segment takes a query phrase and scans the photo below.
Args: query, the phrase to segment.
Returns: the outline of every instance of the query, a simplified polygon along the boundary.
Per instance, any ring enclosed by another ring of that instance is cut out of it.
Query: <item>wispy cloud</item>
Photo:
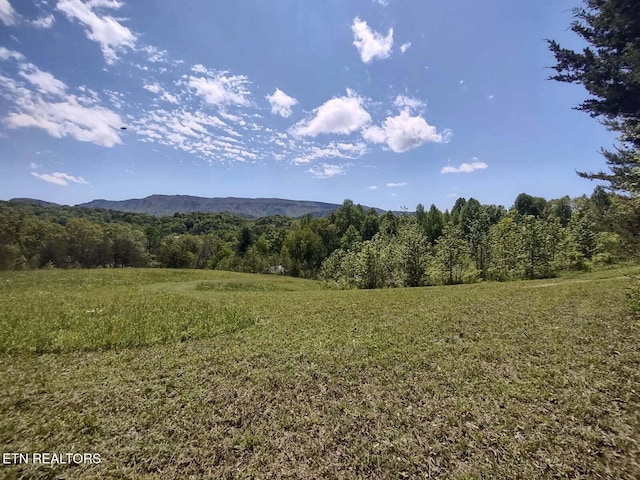
[[[353,20],[352,31],[354,36],[354,40],[353,44],[357,49],[363,62],[368,63],[376,58],[381,59],[389,58],[393,44],[393,29],[390,28],[386,37],[370,29],[366,21],[362,21],[358,16]]]
[[[412,45],[412,43],[411,42],[407,42],[399,46],[400,49],[402,54],[404,54]]]
[[[372,185],[366,188],[369,190],[377,190],[378,188],[378,186],[376,185]]]
[[[189,76],[187,82],[188,87],[193,90],[207,103],[214,106],[229,105],[249,106],[251,102],[249,98],[250,93],[247,87],[249,82],[246,76],[240,75],[229,75],[229,72],[207,71],[201,72],[198,65],[192,69],[199,73],[206,73],[207,77],[199,77]]]
[[[40,28],[47,29],[52,27],[55,22],[55,17],[52,15],[47,15],[49,16],[39,18],[30,22],[31,25],[35,27]]]
[[[179,103],[178,98],[174,95],[168,92],[161,86],[157,83],[150,84],[146,84],[142,87],[146,90],[159,96],[159,98],[170,103],[176,104]]]
[[[103,106],[95,93],[87,95],[87,88],[82,94],[71,93],[64,83],[48,72],[43,71],[31,63],[23,62],[17,65],[18,75],[29,83],[26,84],[16,79],[3,77],[0,86],[7,93],[6,97],[13,103],[13,110],[3,120],[9,128],[33,127],[42,129],[55,138],[71,137],[81,141],[94,143],[98,145],[109,147],[122,143],[119,133],[123,122],[118,114]],[[14,58],[19,61],[23,60],[23,55],[11,51],[9,56],[3,54],[0,58]]]
[[[17,23],[18,16],[16,12],[8,0],[0,0],[0,19],[4,24],[9,26],[13,25]]]
[[[407,185],[407,182],[390,182],[385,185],[388,187],[393,188],[402,187]]]
[[[407,108],[410,110],[416,110],[421,108],[425,108],[426,104],[420,100],[402,95],[398,95],[394,101],[394,105],[401,108]]]
[[[191,111],[183,108],[179,110],[168,110],[160,109],[149,112],[132,124],[133,128],[144,142],[150,142],[168,146],[193,154],[210,161],[252,161],[260,158],[258,152],[244,145],[241,139],[242,135],[236,132],[229,123],[218,116],[199,110]],[[231,115],[225,116],[236,118]]]
[[[365,144],[361,142],[353,143],[331,142],[327,145],[321,146],[313,146],[309,148],[301,147],[305,150],[300,155],[293,159],[293,163],[298,164],[304,164],[324,158],[334,158],[353,159],[357,158],[365,153],[367,148]]]
[[[488,164],[479,160],[477,157],[473,157],[472,162],[468,163],[462,163],[457,167],[448,166],[442,167],[440,174],[457,173],[470,173],[474,171],[488,168]]]
[[[69,20],[76,21],[84,26],[87,37],[91,40],[99,44],[107,64],[113,64],[118,58],[119,52],[135,48],[137,38],[130,30],[113,17],[99,14],[98,9],[117,9],[123,6],[121,2],[110,0],[93,0],[86,2],[79,0],[58,0],[57,9],[64,13]]]
[[[34,65],[29,63],[21,64],[19,74],[33,85],[40,93],[56,95],[60,96],[65,94],[66,86],[64,83],[56,78],[50,73],[42,71]]]
[[[12,59],[20,61],[24,59],[24,56],[20,53],[0,46],[0,60],[6,60],[11,58]]]
[[[84,178],[80,177],[76,177],[63,172],[55,172],[50,174],[44,173],[31,172],[31,175],[49,183],[50,183],[62,186],[68,186],[70,182],[80,184],[89,184]]]
[[[345,167],[338,165],[323,163],[318,167],[314,167],[310,168],[305,172],[309,173],[318,178],[329,178],[345,174]]]

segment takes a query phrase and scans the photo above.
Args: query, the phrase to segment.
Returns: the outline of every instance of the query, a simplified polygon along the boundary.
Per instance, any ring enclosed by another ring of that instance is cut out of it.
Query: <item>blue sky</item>
[[[571,49],[583,46],[568,28],[577,0],[492,1],[380,0],[245,0],[218,2],[203,0],[0,0],[0,199],[31,197],[71,205],[99,198],[118,200],[157,194],[183,194],[203,196],[273,197],[341,203],[344,198],[385,209],[414,209],[417,203],[449,209],[458,196],[509,206],[520,192],[551,198],[589,194],[596,185],[577,177],[575,170],[595,171],[605,168],[599,147],[612,148],[616,137],[588,115],[571,109],[587,97],[583,87],[548,81],[554,60],[544,39],[554,39]]]

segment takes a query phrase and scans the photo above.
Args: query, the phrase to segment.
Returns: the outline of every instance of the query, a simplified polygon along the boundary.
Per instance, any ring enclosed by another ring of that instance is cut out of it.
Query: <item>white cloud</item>
[[[31,83],[41,93],[57,95],[63,95],[66,89],[66,85],[51,74],[40,70],[33,64],[28,63],[20,66],[20,75]]]
[[[153,46],[144,46],[141,50],[148,54],[148,60],[153,63],[163,62],[167,62],[167,50],[159,50]]]
[[[39,28],[42,28],[47,29],[52,27],[55,21],[55,17],[53,15],[49,15],[46,17],[42,17],[37,19],[30,22],[32,26]]]
[[[194,72],[197,73],[204,74],[208,73],[208,70],[201,64],[196,64],[190,69]]]
[[[14,25],[17,21],[17,14],[8,0],[0,0],[0,19],[4,24],[9,26]]]
[[[388,0],[373,0],[374,2],[379,4],[380,5],[384,7],[387,7],[389,5]]]
[[[170,103],[176,104],[180,103],[179,102],[178,98],[174,95],[168,92],[164,91],[161,96],[160,98]]]
[[[314,110],[314,118],[303,120],[292,127],[290,131],[293,135],[300,136],[316,136],[323,133],[348,134],[354,131],[358,130],[371,122],[371,117],[367,111],[362,107],[363,99],[350,90],[347,91],[348,96],[333,98]]]
[[[95,0],[85,3],[80,0],[58,0],[57,9],[63,12],[68,19],[77,21],[86,27],[85,33],[90,40],[99,43],[107,64],[112,64],[118,59],[117,52],[135,48],[136,36],[126,27],[110,16],[100,16],[93,10],[101,8],[117,9],[122,6],[122,2],[103,0]]]
[[[372,190],[377,190],[378,188],[378,186],[377,185],[374,185],[367,187],[367,189]]]
[[[330,178],[339,175],[345,174],[345,170],[344,166],[337,165],[324,163],[319,167],[313,167],[305,171],[309,173],[318,178]]]
[[[460,196],[456,193],[447,193],[446,196],[448,198],[457,198]]]
[[[386,37],[370,29],[365,21],[363,21],[356,17],[353,22],[352,29],[354,36],[354,40],[353,44],[357,49],[363,62],[368,63],[375,58],[384,59],[389,57],[393,44],[393,30],[391,27]]]
[[[385,185],[388,187],[393,188],[402,187],[407,185],[407,182],[390,182]]]
[[[48,102],[41,98],[34,100],[26,99],[19,103],[20,111],[11,113],[6,117],[5,121],[10,128],[34,127],[43,129],[50,135],[56,138],[61,138],[70,136],[80,141],[89,142],[108,147],[123,143],[117,131],[123,123],[118,115],[112,111],[100,106],[87,107],[80,104],[77,97],[71,95],[64,101],[53,103]]]
[[[249,83],[247,77],[240,75],[227,75],[228,72],[208,72],[209,78],[189,76],[188,85],[193,90],[208,103],[212,105],[224,105],[228,104],[244,106],[249,106],[250,102],[248,98],[250,94],[245,85]]]
[[[144,84],[143,88],[155,94],[159,94],[163,90],[161,86],[157,83],[153,83],[155,84]]]
[[[0,60],[6,60],[10,58],[20,61],[24,59],[24,56],[20,53],[0,46]]]
[[[292,112],[292,107],[298,103],[296,99],[289,96],[280,90],[277,87],[275,91],[272,95],[268,95],[265,97],[269,102],[271,106],[271,111],[273,114],[277,114],[285,118],[290,116]]]
[[[440,173],[444,174],[451,173],[470,173],[474,171],[479,170],[485,169],[489,166],[485,162],[481,162],[477,157],[473,157],[471,163],[462,163],[457,167],[446,166],[441,169]]]
[[[403,110],[398,116],[392,117],[387,117],[382,126],[373,126],[368,128],[363,131],[363,137],[367,140],[374,143],[386,143],[391,150],[397,153],[401,153],[421,145],[428,142],[441,143],[446,142],[451,134],[448,130],[438,134],[435,127],[428,124],[422,117],[416,116],[411,116],[408,110]]]
[[[298,164],[305,164],[323,158],[342,158],[355,159],[362,155],[366,152],[366,146],[364,143],[360,142],[354,144],[346,143],[342,143],[331,142],[327,146],[321,147],[315,146],[306,151],[301,155],[293,159],[293,163]]]
[[[35,170],[40,168],[40,165],[34,162],[31,162],[30,165],[30,169]]]
[[[5,124],[10,128],[36,127],[44,130],[50,135],[56,138],[71,137],[77,140],[94,143],[98,145],[109,147],[122,143],[119,134],[123,122],[118,114],[100,105],[97,95],[75,95],[67,92],[66,85],[49,73],[40,70],[34,65],[25,63],[18,66],[20,75],[34,86],[36,90],[30,90],[22,83],[6,77],[1,78],[0,87],[9,93],[5,98],[13,102],[13,109],[4,119]],[[88,91],[84,88],[83,93]]]
[[[174,95],[168,92],[160,85],[156,81],[156,83],[147,84],[143,85],[144,89],[156,95],[159,95],[159,98],[170,103],[176,104],[179,103],[178,98]]]
[[[40,174],[36,172],[31,172],[31,176],[32,175],[45,181],[54,184],[62,186],[67,186],[71,182],[81,184],[89,184],[84,178],[72,176],[66,173],[60,172],[56,172],[49,174],[46,173]]]
[[[403,44],[399,47],[400,49],[402,54],[403,54],[411,47],[412,43],[411,42],[407,42]]]
[[[425,103],[417,99],[401,95],[398,95],[394,101],[394,105],[401,108],[407,108],[411,110],[415,110],[426,107]]]
[[[141,141],[161,144],[196,155],[209,161],[254,161],[260,158],[260,152],[243,144],[241,135],[236,132],[223,120],[216,115],[211,115],[201,111],[189,111],[184,109],[175,111],[157,110],[148,113],[140,119],[133,123],[133,128],[140,137]]]

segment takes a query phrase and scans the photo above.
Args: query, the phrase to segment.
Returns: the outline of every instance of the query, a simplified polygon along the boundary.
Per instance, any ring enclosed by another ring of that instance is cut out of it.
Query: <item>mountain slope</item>
[[[133,199],[118,201],[113,201],[100,199],[77,205],[86,208],[102,208],[123,211],[149,214],[158,216],[171,215],[175,213],[204,212],[216,212],[234,214],[249,218],[255,218],[273,215],[280,215],[292,217],[298,217],[308,214],[315,216],[327,215],[341,205],[321,202],[292,200],[273,198],[247,198],[225,197],[210,198],[184,195],[152,195],[141,199]]]
[[[13,198],[9,200],[10,202],[23,203],[31,204],[40,206],[45,207],[55,207],[60,206],[59,204],[42,200],[30,198]]]

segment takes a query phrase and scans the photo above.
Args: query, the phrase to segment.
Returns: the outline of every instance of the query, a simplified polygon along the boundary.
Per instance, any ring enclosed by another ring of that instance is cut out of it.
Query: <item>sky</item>
[[[587,114],[572,109],[588,97],[583,87],[548,80],[555,62],[545,39],[555,39],[564,47],[575,49],[585,46],[569,28],[578,0],[545,0],[521,2],[510,0],[236,0],[0,0],[0,199],[27,197],[71,205],[97,199],[121,200],[157,194],[177,194],[216,197],[282,198],[340,203],[345,199],[377,208],[413,211],[418,203],[450,209],[458,196],[510,207],[519,192],[550,199],[591,193],[596,184],[578,177],[575,172],[606,170],[600,147],[613,148],[616,136]]]

